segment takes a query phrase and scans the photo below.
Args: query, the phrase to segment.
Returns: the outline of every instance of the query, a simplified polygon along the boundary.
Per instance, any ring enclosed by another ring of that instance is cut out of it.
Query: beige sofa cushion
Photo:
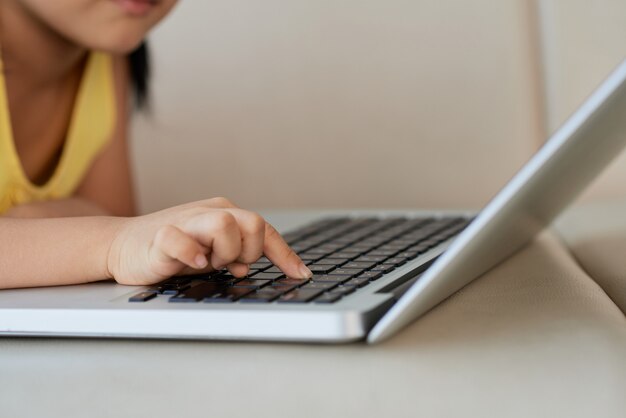
[[[572,209],[559,219],[558,226],[559,233],[563,236],[573,255],[583,268],[604,290],[613,301],[626,313],[626,200],[612,202],[601,202],[583,205]]]
[[[151,36],[155,67],[153,121],[138,120],[134,130],[134,149],[141,204],[145,211],[184,201],[225,194],[241,205],[254,208],[403,207],[478,207],[491,197],[540,144],[538,94],[528,1],[518,0],[503,2],[479,1],[331,0],[255,1],[181,1],[173,16]]]

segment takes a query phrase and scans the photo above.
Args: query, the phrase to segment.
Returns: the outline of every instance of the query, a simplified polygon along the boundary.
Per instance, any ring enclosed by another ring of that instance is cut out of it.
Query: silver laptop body
[[[626,142],[626,61],[624,61],[459,235],[440,244],[366,286],[332,304],[303,303],[299,304],[244,304],[170,303],[167,295],[159,295],[145,303],[130,303],[129,298],[144,289],[105,282],[83,285],[0,291],[0,334],[14,336],[54,336],[244,340],[333,342],[347,342],[366,338],[371,343],[383,340],[522,247],[544,228],[574,199],[621,150]],[[473,216],[472,214],[455,212],[354,212],[347,215],[357,217],[371,216],[384,217],[396,216],[415,217]]]

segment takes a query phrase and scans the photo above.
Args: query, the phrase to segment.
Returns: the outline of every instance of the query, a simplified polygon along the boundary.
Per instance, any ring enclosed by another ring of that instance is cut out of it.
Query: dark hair
[[[128,61],[132,91],[135,107],[140,110],[146,109],[149,105],[149,100],[150,96],[149,92],[150,64],[149,50],[146,42],[144,41],[134,50],[128,55]]]

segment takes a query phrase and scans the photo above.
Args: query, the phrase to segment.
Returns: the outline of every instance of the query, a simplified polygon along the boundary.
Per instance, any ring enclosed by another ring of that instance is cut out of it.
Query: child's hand
[[[217,270],[226,267],[236,276],[241,277],[248,273],[248,264],[254,262],[264,254],[288,276],[296,278],[307,278],[311,276],[310,271],[270,224],[257,214],[238,208],[225,198],[216,198],[183,205],[140,217],[130,218],[118,232],[110,247],[107,266],[110,277],[122,284],[137,285],[153,284],[176,274]]]

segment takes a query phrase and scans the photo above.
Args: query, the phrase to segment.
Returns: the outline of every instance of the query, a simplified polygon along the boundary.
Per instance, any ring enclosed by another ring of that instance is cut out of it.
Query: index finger
[[[284,272],[288,277],[295,278],[308,278],[312,277],[312,273],[309,269],[292,249],[288,245],[272,225],[265,223],[265,233],[263,251],[267,258]]]

